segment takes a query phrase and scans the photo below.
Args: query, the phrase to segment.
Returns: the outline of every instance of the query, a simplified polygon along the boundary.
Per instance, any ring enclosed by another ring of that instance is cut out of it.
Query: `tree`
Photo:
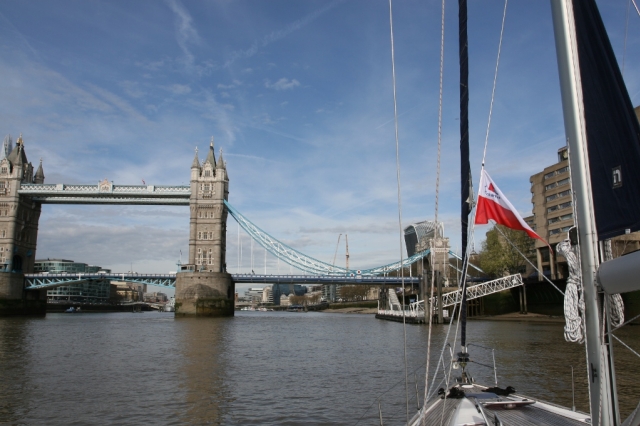
[[[289,300],[292,305],[307,305],[308,303],[307,299],[304,295],[302,296],[298,296],[291,294],[293,295],[289,296]]]
[[[534,257],[535,247],[534,240],[523,231],[513,230],[497,224],[486,233],[486,239],[482,244],[482,249],[479,255],[479,265],[481,269],[491,277],[500,277],[506,274],[523,273],[527,263],[518,250],[528,258]],[[506,240],[507,238],[513,245]]]
[[[346,301],[356,301],[365,300],[368,293],[369,286],[361,285],[345,285],[340,288],[340,298]]]

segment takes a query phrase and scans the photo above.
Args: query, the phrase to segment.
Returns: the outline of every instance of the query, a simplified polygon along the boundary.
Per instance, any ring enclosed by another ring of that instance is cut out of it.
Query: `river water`
[[[237,312],[234,318],[202,319],[175,319],[171,313],[48,314],[45,318],[0,318],[0,424],[31,425],[149,424],[294,425],[379,425],[379,408],[387,425],[401,425],[406,421],[407,403],[410,417],[416,410],[416,379],[423,393],[427,340],[427,326],[406,326],[407,387],[405,383],[405,335],[402,324],[377,320],[371,315],[323,313]],[[565,343],[560,323],[508,322],[474,320],[468,325],[468,341],[495,348],[499,386],[513,385],[520,392],[564,405],[571,406],[571,366],[575,368],[576,408],[587,410],[586,371],[583,346]],[[618,344],[615,351],[623,419],[636,406],[638,395],[635,380],[640,370],[635,356]],[[436,363],[447,329],[446,325],[433,328],[432,365]],[[626,327],[615,333],[634,349],[640,348],[640,338],[634,327]],[[475,363],[471,369],[478,382],[493,384],[493,369]],[[471,346],[473,360],[491,366],[491,351]]]

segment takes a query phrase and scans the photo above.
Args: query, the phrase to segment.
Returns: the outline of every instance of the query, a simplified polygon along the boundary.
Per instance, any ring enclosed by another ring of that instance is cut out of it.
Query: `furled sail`
[[[460,170],[461,176],[461,243],[463,263],[468,261],[467,255],[468,235],[468,217],[472,208],[471,189],[471,171],[469,157],[469,135],[468,112],[469,95],[468,86],[468,48],[467,25],[467,0],[459,0],[459,44],[460,78],[460,152],[461,166]],[[460,311],[461,329],[461,342],[462,348],[466,346],[466,286],[466,280],[463,280],[462,293],[463,294]],[[463,265],[463,271],[466,271],[466,265]]]
[[[640,230],[640,137],[640,127],[602,20],[594,0],[581,0],[573,3],[585,116],[590,173],[596,224],[599,240],[604,240],[623,234]]]

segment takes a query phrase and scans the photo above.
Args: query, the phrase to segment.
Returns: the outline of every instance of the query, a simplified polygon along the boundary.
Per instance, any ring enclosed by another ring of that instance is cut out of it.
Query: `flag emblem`
[[[514,207],[495,184],[490,177],[484,168],[481,174],[475,220],[475,224],[487,224],[490,219],[499,224],[512,229],[525,231],[531,238],[536,238],[542,240],[548,245],[546,241],[535,232],[531,228],[522,218]]]

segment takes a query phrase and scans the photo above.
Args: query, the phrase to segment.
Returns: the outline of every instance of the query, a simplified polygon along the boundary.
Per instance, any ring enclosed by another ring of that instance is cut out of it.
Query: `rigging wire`
[[[494,78],[490,108],[489,121],[487,126],[487,130],[483,155],[482,167],[484,168],[490,126],[491,114],[494,98],[495,88],[497,81],[497,75],[499,67],[501,47],[503,38],[508,0],[505,0],[498,52],[496,67]],[[462,276],[461,278],[462,282],[460,286],[462,291],[466,291],[467,272],[469,263],[470,252],[468,248],[473,246],[474,240],[475,216],[475,208],[471,214],[472,218],[471,225],[467,232],[468,240],[463,261]],[[463,314],[462,297],[456,323],[456,329],[454,337],[455,342],[461,325],[461,318]],[[447,389],[449,385],[453,361],[449,367],[446,383]],[[455,313],[458,303],[454,307],[452,318],[455,318]],[[443,408],[442,419],[444,419],[444,403]],[[446,339],[443,348],[443,353],[446,346]],[[447,332],[447,340],[449,335],[450,329]],[[452,326],[453,321],[448,325]],[[446,392],[445,394],[445,402],[446,400]]]
[[[635,0],[631,0],[635,8],[638,15],[639,17],[640,15],[640,9],[639,9]]]
[[[357,426],[361,421],[369,410],[373,407],[376,402],[380,401],[383,396],[395,388],[399,385],[403,383],[404,379],[401,379],[391,386],[379,394],[377,398],[363,411],[363,413],[353,426]],[[424,367],[424,363],[410,371],[415,374],[418,370]]]
[[[504,233],[498,226],[494,226],[498,231],[504,238],[522,257],[549,283],[559,292],[564,296],[566,294],[561,290],[547,277],[537,267],[537,266],[532,263],[519,249]]]
[[[628,2],[626,14],[625,25],[625,32],[623,50],[622,64],[622,68],[621,72],[623,77],[624,77],[625,64],[626,55],[627,39],[628,34],[629,14],[630,10],[631,0],[628,1]]]
[[[393,29],[392,0],[389,1],[390,35],[391,49],[392,71],[393,94],[395,134],[396,167],[397,187],[398,211],[399,239],[399,244],[400,260],[402,265],[403,259],[402,236],[402,202],[401,198],[399,148],[398,123],[397,105],[396,84],[395,59]],[[409,423],[409,408],[408,385],[407,360],[406,337],[406,321],[404,304],[405,300],[404,268],[400,268],[402,287],[402,294],[403,298],[402,302],[403,322],[404,350],[405,389],[406,399],[406,422]]]
[[[613,333],[612,332],[630,323],[639,318],[640,318],[640,315],[638,315],[634,317],[615,327],[605,334]]]
[[[483,153],[482,164],[482,168],[484,169],[487,148],[493,107],[495,95],[495,91],[497,83],[497,79],[499,67],[501,51],[502,44],[508,3],[508,0],[505,0],[502,21],[499,43],[495,70],[491,97],[489,115],[488,119]]]
[[[615,339],[621,344],[629,350],[634,354],[639,357],[640,357],[640,354],[634,350],[620,339],[618,337],[611,333],[610,335]]]

